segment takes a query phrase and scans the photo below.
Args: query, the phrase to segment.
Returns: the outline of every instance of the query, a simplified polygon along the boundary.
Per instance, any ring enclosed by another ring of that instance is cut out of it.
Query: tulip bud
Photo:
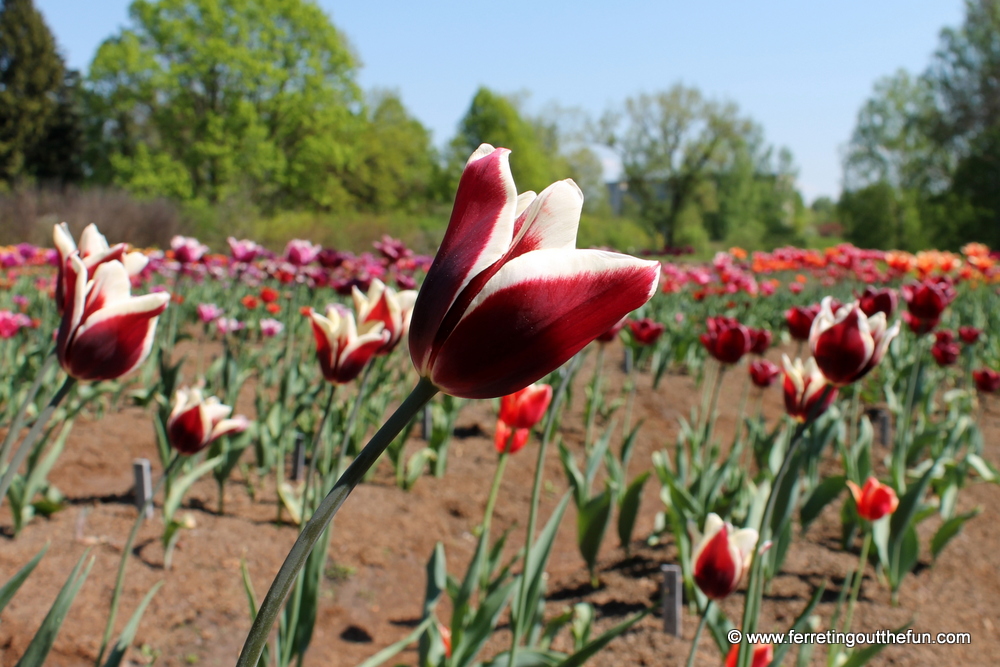
[[[167,435],[172,447],[182,454],[189,455],[195,454],[223,435],[245,431],[249,424],[248,420],[242,416],[229,419],[233,408],[221,404],[218,398],[213,396],[206,399],[199,388],[179,388],[175,395],[173,408],[167,422]]]
[[[890,288],[878,289],[868,286],[858,299],[858,304],[863,313],[870,318],[879,312],[883,313],[887,319],[892,316],[897,308],[898,300],[896,291]]]
[[[983,331],[973,326],[963,326],[958,329],[959,336],[964,343],[968,345],[974,344],[980,340]]]
[[[707,332],[700,335],[700,340],[712,356],[722,363],[729,364],[736,364],[746,353],[750,352],[753,343],[750,332],[746,327],[733,318],[721,317],[710,317],[706,319]]]
[[[972,372],[974,381],[978,390],[984,393],[994,393],[1000,390],[1000,373],[992,369],[985,367]]]
[[[752,658],[751,667],[766,667],[771,664],[773,657],[773,644],[752,644]],[[726,658],[725,667],[736,667],[739,656],[739,651],[741,644],[733,644]]]
[[[749,366],[749,374],[754,385],[761,388],[765,388],[770,387],[781,373],[780,368],[775,364],[765,359],[759,359],[752,362]]]
[[[174,253],[175,259],[182,264],[196,263],[202,260],[203,256],[209,251],[208,247],[192,237],[187,237],[176,235],[171,240],[171,247]]]
[[[807,307],[794,306],[785,312],[785,318],[792,338],[799,341],[806,341],[809,337],[813,321],[818,314],[820,309],[819,304],[814,304]]]
[[[736,530],[714,513],[710,513],[706,519],[704,535],[699,535],[697,529],[692,527],[692,544],[696,545],[692,553],[693,573],[696,584],[710,598],[719,600],[727,596],[737,588],[744,573],[748,569],[758,537],[757,530],[750,528]]]
[[[364,326],[370,323],[381,322],[387,335],[386,343],[378,350],[377,355],[385,355],[393,350],[408,330],[413,306],[417,295],[417,291],[407,290],[398,293],[392,288],[387,286],[377,278],[372,281],[366,296],[356,286],[352,287],[352,292],[359,325]]]
[[[356,325],[353,314],[345,309],[332,306],[327,309],[325,318],[309,308],[308,314],[311,319],[314,336],[317,346],[317,358],[326,381],[343,384],[349,382],[356,378],[366,364],[385,343],[388,338],[381,321],[371,321],[362,325],[359,331]]]
[[[836,386],[844,386],[859,380],[878,364],[884,356],[891,341],[899,332],[899,322],[887,329],[885,313],[879,312],[868,318],[855,303],[842,306],[836,311],[832,310],[833,299],[827,296],[822,302],[820,311],[814,320],[809,337],[810,347],[816,364],[830,383]]]
[[[898,498],[892,487],[881,483],[874,477],[869,477],[862,488],[849,479],[846,483],[849,488],[856,503],[858,515],[863,519],[873,522],[895,511],[899,502]]]
[[[531,428],[540,421],[552,399],[552,386],[543,384],[541,385],[533,384],[519,391],[501,398],[501,405],[495,438],[495,446],[498,452],[516,453],[526,444]]]
[[[816,364],[815,359],[811,358],[804,364],[797,358],[793,364],[787,355],[783,355],[784,371],[784,397],[787,413],[797,421],[802,422],[816,418],[827,410],[836,398],[837,390],[830,385]],[[826,398],[822,400],[825,392]]]

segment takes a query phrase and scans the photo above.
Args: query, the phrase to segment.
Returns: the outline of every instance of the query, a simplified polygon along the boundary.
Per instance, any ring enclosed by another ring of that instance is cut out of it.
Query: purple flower
[[[224,313],[224,311],[216,305],[212,303],[202,303],[197,306],[197,314],[201,322],[205,323],[209,323],[221,317]]]
[[[208,251],[208,247],[192,237],[178,236],[173,237],[171,241],[171,247],[174,252],[175,259],[182,264],[187,264],[199,262]]]
[[[298,239],[293,239],[288,242],[285,249],[285,258],[292,264],[299,267],[305,266],[315,261],[322,247],[314,244],[306,240]]]
[[[281,334],[284,329],[284,324],[274,318],[265,318],[260,320],[259,324],[261,333],[265,337],[269,338]]]
[[[230,248],[232,257],[236,262],[247,263],[252,262],[261,252],[262,248],[253,241],[245,239],[243,240],[238,240],[231,236],[227,240]]]

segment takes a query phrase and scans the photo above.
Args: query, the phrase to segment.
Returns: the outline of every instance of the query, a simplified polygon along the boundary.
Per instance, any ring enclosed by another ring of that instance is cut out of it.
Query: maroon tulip
[[[653,345],[658,339],[665,329],[664,325],[657,322],[649,318],[643,318],[639,320],[629,320],[628,324],[631,332],[636,341],[642,345]]]
[[[772,335],[770,331],[765,329],[749,329],[751,337],[751,347],[750,352],[754,354],[761,355],[765,354],[772,342]]]
[[[750,330],[733,318],[721,317],[709,317],[706,321],[707,331],[700,336],[701,342],[713,357],[722,363],[729,364],[735,364],[747,353],[751,350],[752,343]]]
[[[911,283],[902,286],[901,291],[911,317],[907,322],[915,332],[924,333],[931,330],[936,325],[944,311],[955,298],[957,293],[951,280],[943,275],[935,278],[928,278],[919,283]]]
[[[598,336],[595,340],[601,343],[606,343],[611,342],[617,338],[619,333],[623,328],[628,320],[627,315],[613,325],[606,331]]]
[[[964,343],[968,345],[974,344],[980,340],[983,331],[973,326],[963,326],[958,329],[959,336]]]
[[[359,330],[355,323],[354,315],[346,309],[330,306],[326,312],[326,316],[320,315],[310,308],[305,313],[310,317],[317,348],[317,357],[324,377],[328,382],[342,384],[350,382],[356,378],[367,363],[389,340],[390,333],[385,330],[382,321],[374,320],[362,324]]]
[[[827,394],[826,399],[821,402],[826,387],[830,385],[816,364],[815,359],[811,358],[804,364],[797,358],[793,364],[787,355],[783,355],[784,369],[784,399],[787,413],[797,421],[802,422],[816,418],[827,410],[837,397],[837,388],[832,388]]]
[[[182,264],[187,264],[200,262],[209,249],[207,246],[201,243],[196,238],[177,235],[171,239],[171,247],[174,253],[175,259]]]
[[[954,364],[957,360],[961,351],[959,346],[955,341],[955,337],[952,331],[946,330],[935,333],[935,342],[931,349],[932,354],[939,366],[948,366]]]
[[[167,436],[172,447],[182,454],[191,455],[200,451],[213,441],[226,434],[243,432],[250,423],[244,416],[229,418],[232,408],[223,404],[214,396],[205,398],[200,389],[179,388],[176,393],[173,408],[167,422]]]
[[[984,368],[972,372],[974,381],[978,390],[984,393],[994,393],[1000,390],[1000,373],[992,369]]]
[[[725,522],[716,513],[710,513],[706,519],[704,535],[692,534],[692,542],[694,546],[692,557],[694,580],[699,587],[709,598],[720,600],[732,593],[738,586],[743,575],[749,568],[752,553],[758,539],[758,532],[752,528],[734,530],[733,526]]]
[[[791,308],[785,312],[785,318],[792,338],[799,341],[808,341],[813,321],[818,314],[820,309],[819,303],[806,307],[796,306]]]
[[[158,317],[166,308],[170,298],[167,293],[156,293],[135,297],[131,296],[129,274],[122,262],[113,260],[98,265],[91,280],[87,280],[88,268],[75,250],[66,263],[65,286],[67,290],[63,315],[57,335],[57,351],[60,364],[68,374],[80,380],[94,381],[118,378],[132,371],[144,361],[151,351]]]
[[[646,303],[655,292],[661,269],[659,262],[641,260],[618,253],[576,249],[576,237],[583,198],[581,190],[570,180],[557,182],[539,193],[517,194],[508,160],[509,151],[484,144],[471,156],[461,177],[448,229],[424,281],[413,310],[409,336],[409,352],[418,373],[446,393],[465,398],[490,398],[514,393],[557,368],[628,313]]]
[[[898,305],[898,297],[896,291],[890,288],[876,289],[869,285],[858,299],[858,304],[863,313],[869,317],[871,317],[880,312],[884,313],[886,318],[892,317]]]
[[[751,380],[755,386],[763,388],[770,387],[781,372],[780,368],[775,364],[765,359],[756,359],[749,366],[749,372]]]
[[[903,320],[914,334],[921,335],[931,332],[939,323],[939,318],[924,319],[912,315],[908,310],[902,313]]]
[[[812,353],[816,364],[830,383],[836,386],[845,386],[860,379],[879,363],[884,356],[891,341],[899,332],[899,322],[887,329],[885,313],[879,312],[870,317],[866,316],[855,303],[842,306],[836,311],[832,310],[833,298],[827,297],[822,300],[821,310],[814,321],[809,340]]]

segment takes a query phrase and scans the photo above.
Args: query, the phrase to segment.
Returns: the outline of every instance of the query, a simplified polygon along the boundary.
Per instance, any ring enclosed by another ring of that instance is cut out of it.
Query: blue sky
[[[551,104],[579,108],[595,116],[633,94],[663,90],[678,82],[700,88],[707,96],[735,101],[741,110],[763,126],[769,143],[790,147],[799,170],[799,186],[807,199],[840,193],[841,153],[852,131],[858,109],[871,92],[875,80],[902,68],[922,72],[936,47],[941,27],[962,23],[962,0],[782,0],[622,1],[615,3],[586,0],[555,2],[511,0],[505,3],[374,0],[348,3],[322,0],[318,1],[349,40],[363,65],[358,79],[363,87],[396,89],[411,112],[432,130],[436,144],[444,144],[452,135],[480,84],[503,93],[527,93],[526,111],[537,114]],[[35,0],[71,67],[86,70],[99,43],[128,24],[128,0]]]

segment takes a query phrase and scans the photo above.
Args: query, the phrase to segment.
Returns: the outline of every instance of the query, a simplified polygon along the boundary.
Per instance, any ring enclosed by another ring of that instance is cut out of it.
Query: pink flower
[[[259,325],[262,336],[270,338],[278,335],[282,333],[284,329],[284,324],[276,319],[270,318],[265,318],[260,320]]]
[[[87,279],[88,268],[75,251],[70,256],[66,266],[66,285],[73,290],[67,292],[63,317],[57,335],[57,350],[60,363],[66,372],[77,379],[95,381],[121,377],[138,367],[150,353],[158,317],[167,307],[170,295],[162,293],[133,297],[130,293],[129,275],[124,265],[118,260],[107,261],[97,266],[92,279]]]
[[[409,338],[411,356],[418,373],[449,394],[472,399],[506,395],[524,387],[558,367],[629,312],[644,304],[655,292],[661,265],[610,252],[575,249],[583,193],[571,180],[556,182],[536,197],[532,192],[517,194],[508,163],[508,151],[484,144],[470,158],[461,178],[449,226],[414,306]]]
[[[219,333],[224,335],[245,329],[246,324],[234,318],[219,317],[215,320],[216,328]]]
[[[249,240],[238,240],[231,236],[226,239],[234,261],[242,263],[248,263],[254,261],[261,252],[262,248],[256,242]]]
[[[199,262],[208,251],[208,247],[193,237],[186,237],[178,235],[171,238],[171,247],[174,252],[175,259],[182,264],[190,264]]]
[[[287,243],[285,251],[285,257],[288,262],[298,267],[302,267],[310,264],[315,261],[322,247],[314,244],[306,240],[298,239],[292,239]]]
[[[243,416],[228,418],[232,411],[231,407],[224,405],[214,396],[205,398],[199,388],[179,388],[175,395],[173,408],[167,422],[167,436],[172,447],[182,454],[189,455],[195,454],[223,435],[245,431],[250,422]]]
[[[16,313],[6,310],[0,310],[0,339],[11,339],[22,327],[27,327],[31,325],[31,319],[27,316],[21,313]]]
[[[204,303],[198,305],[196,309],[197,315],[200,321],[206,324],[216,320],[224,314],[223,310],[213,303]]]

